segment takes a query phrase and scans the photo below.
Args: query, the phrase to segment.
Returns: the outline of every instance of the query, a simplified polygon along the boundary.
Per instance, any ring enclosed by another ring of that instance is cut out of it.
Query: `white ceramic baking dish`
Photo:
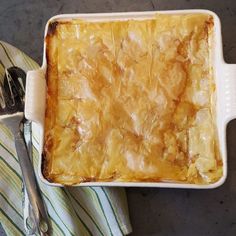
[[[219,138],[220,149],[223,161],[223,176],[218,182],[207,185],[187,184],[188,183],[151,182],[90,182],[78,184],[81,186],[116,186],[139,187],[152,187],[185,188],[206,189],[218,187],[224,183],[227,175],[227,162],[226,139],[226,127],[228,122],[236,117],[236,64],[226,64],[223,57],[221,29],[220,21],[217,15],[213,12],[206,10],[180,10],[176,11],[163,11],[141,12],[113,13],[83,14],[74,14],[58,15],[51,18],[48,22],[45,29],[45,36],[46,36],[49,23],[52,21],[64,19],[76,19],[74,18],[85,19],[91,21],[107,21],[114,20],[137,19],[146,19],[151,18],[156,14],[175,14],[198,13],[204,13],[212,15],[214,19],[213,44],[212,43],[213,57],[213,66],[216,83],[217,105],[216,103],[217,126]],[[45,74],[47,66],[46,55],[46,46],[44,42],[44,47],[43,64],[39,70],[28,72],[27,76],[26,91],[25,114],[26,118],[36,123],[38,128],[40,161],[39,162],[39,175],[42,181],[47,184],[53,186],[63,186],[59,184],[48,182],[44,177],[41,170],[44,127],[45,104],[46,92],[46,85]]]

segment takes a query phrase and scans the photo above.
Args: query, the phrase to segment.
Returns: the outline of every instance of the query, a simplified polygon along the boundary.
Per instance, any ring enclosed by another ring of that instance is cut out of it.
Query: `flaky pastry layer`
[[[47,88],[43,174],[49,181],[69,185],[90,181],[153,182],[165,181],[204,184],[216,182],[222,175],[222,163],[219,151],[217,133],[215,122],[215,83],[212,71],[211,52],[212,32],[214,23],[212,17],[206,14],[164,15],[157,14],[153,19],[100,22],[90,22],[82,20],[59,21],[50,23],[46,40],[47,72]]]

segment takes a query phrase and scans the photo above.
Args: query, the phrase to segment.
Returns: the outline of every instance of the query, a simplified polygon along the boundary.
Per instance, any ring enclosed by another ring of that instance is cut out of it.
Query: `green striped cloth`
[[[52,235],[58,236],[65,235],[76,235],[80,236],[93,235],[97,236],[102,235],[107,236],[112,235],[116,236],[129,234],[131,231],[125,192],[124,188],[90,187],[71,187],[64,188],[50,187],[38,181],[42,191],[44,200],[47,206],[50,217],[52,229]],[[20,235],[25,235],[23,223],[22,194],[22,185],[21,172],[16,154],[12,135],[5,126],[0,125],[0,221],[7,235],[17,236]],[[0,41],[0,78],[2,82],[4,74],[4,69],[15,65],[26,71],[40,67],[31,59],[19,50],[8,44]],[[39,158],[38,149],[37,125],[33,123],[33,160],[36,173]]]

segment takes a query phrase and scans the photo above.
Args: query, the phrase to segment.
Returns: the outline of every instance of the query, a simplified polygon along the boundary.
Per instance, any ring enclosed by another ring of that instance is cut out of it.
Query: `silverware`
[[[36,233],[37,229],[33,211],[32,207],[31,207],[29,199],[25,185],[23,183],[23,211],[24,227],[27,235],[33,235]],[[32,132],[31,121],[26,120],[24,123],[24,137],[28,152],[31,163],[33,161],[32,154]]]
[[[32,209],[33,215],[39,234],[43,236],[49,235],[49,220],[48,216],[37,182],[32,163],[30,160],[23,134],[23,128],[25,120],[23,110],[24,112],[24,92],[25,82],[24,78],[25,74],[20,68],[14,67],[5,70],[5,75],[3,83],[0,86],[0,118],[1,122],[5,124],[11,131],[14,137],[15,145],[18,158],[22,173],[23,181],[25,187],[27,192]]]
[[[32,207],[31,206],[27,192],[26,186],[25,186],[23,182],[23,213],[24,227],[27,235],[33,235],[36,233],[37,229],[36,223]],[[23,132],[25,141],[27,148],[29,157],[31,162],[33,161],[32,154],[32,138],[31,121],[25,120],[24,123],[24,128]],[[20,91],[23,90],[20,94],[24,97],[25,91],[26,75],[24,71],[19,69],[20,68],[15,68],[19,77],[10,77],[14,80],[18,80],[18,78],[22,78],[17,82],[20,82]],[[7,73],[9,74],[8,70]]]

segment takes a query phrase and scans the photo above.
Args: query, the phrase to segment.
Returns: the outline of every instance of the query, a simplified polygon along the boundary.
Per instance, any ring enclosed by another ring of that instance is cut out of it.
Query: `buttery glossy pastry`
[[[211,55],[212,32],[214,23],[212,17],[206,14],[164,15],[159,14],[148,20],[135,20],[100,22],[92,22],[81,20],[59,21],[50,23],[46,40],[47,72],[47,93],[45,123],[43,172],[48,181],[69,185],[90,181],[155,182],[163,181],[205,184],[216,182],[222,175],[222,163],[218,146],[217,132],[215,122],[215,85],[212,68]]]

